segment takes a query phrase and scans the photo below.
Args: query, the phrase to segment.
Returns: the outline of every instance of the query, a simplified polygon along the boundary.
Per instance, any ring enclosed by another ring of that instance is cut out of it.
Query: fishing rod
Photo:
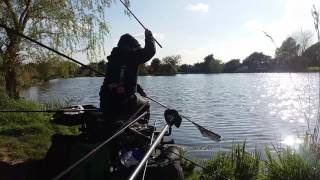
[[[211,131],[196,123],[187,117],[183,115],[179,115],[183,118],[190,122],[197,127],[200,132],[203,136],[207,137],[212,140],[217,141],[221,141],[221,136]],[[170,109],[170,108],[148,96],[145,97],[152,101],[165,108],[166,109]]]
[[[164,126],[157,137],[154,142],[148,150],[142,159],[136,167],[134,171],[133,171],[128,179],[130,180],[134,180],[140,171],[144,166],[148,160],[148,159],[161,141],[166,132],[170,127],[170,130],[172,126],[175,125],[175,127],[179,128],[181,124],[182,119],[178,112],[175,110],[171,110],[167,109],[164,114],[165,119],[167,124]]]
[[[100,75],[104,76],[104,73],[102,73],[89,66],[82,63],[56,50],[44,44],[29,37],[15,30],[10,28],[3,24],[0,24],[0,28],[1,27],[20,36],[28,40],[45,48],[57,54],[74,62],[81,65],[82,66]]]
[[[144,29],[144,30],[148,30],[147,29],[142,23],[135,15],[129,8],[122,0],[119,0],[130,13],[136,20]],[[160,48],[162,48],[162,46],[153,36],[154,41],[157,43]]]
[[[112,140],[119,136],[121,134],[129,127],[136,122],[146,115],[147,115],[148,112],[146,111],[139,116],[135,119],[132,119],[135,117],[145,108],[147,104],[143,104],[129,119],[127,123],[120,127],[120,129],[110,137],[106,140],[100,144],[100,145],[93,149],[88,153],[80,159],[74,163],[70,166],[55,177],[54,176],[53,180],[57,180],[63,177],[72,170],[77,167],[86,160],[88,160],[91,156],[95,154],[103,147]]]
[[[89,66],[82,63],[64,54],[50,47],[46,46],[46,45],[31,38],[8,27],[2,24],[0,24],[0,27],[5,28],[5,29],[14,33],[36,44],[45,48],[74,62],[99,74],[103,76],[105,76],[105,74],[94,69]],[[182,117],[196,126],[203,136],[210,138],[212,140],[216,141],[220,141],[221,136],[211,131],[196,123],[187,117],[182,115],[180,116]],[[145,97],[156,103],[167,109],[169,109],[168,107],[150,97],[147,96]],[[120,1],[123,3],[121,0]]]
[[[76,109],[71,109],[69,110],[0,110],[0,113],[51,113],[68,112],[98,112],[102,110],[98,109],[82,109],[84,110]]]
[[[149,146],[153,146],[152,145],[154,139],[157,123],[157,118],[154,122],[153,128],[154,127],[155,127],[152,133]],[[145,178],[145,174],[147,169],[148,163],[148,159],[145,164],[143,173],[142,178],[142,180],[146,179]]]
[[[209,168],[208,168],[203,165],[180,154],[172,150],[168,149],[165,150],[170,151],[168,152],[172,153],[183,159],[204,170],[208,170],[206,171],[213,173],[211,174],[215,174],[217,172],[213,170]],[[131,131],[138,135],[142,136],[142,137],[147,139],[151,141],[152,142],[153,142],[153,138],[150,138],[137,131],[133,129],[129,128]],[[148,161],[144,164],[146,164],[145,167],[142,177],[142,180],[144,180],[145,176],[146,169],[147,167]],[[153,143],[149,144],[152,145],[152,144]]]

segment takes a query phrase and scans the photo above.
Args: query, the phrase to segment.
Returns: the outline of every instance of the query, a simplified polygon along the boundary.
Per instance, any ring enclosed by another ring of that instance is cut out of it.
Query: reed
[[[189,173],[187,179],[192,179],[201,178],[205,180],[276,180],[286,180],[290,179],[299,180],[316,180],[320,175],[320,158],[309,152],[305,151],[307,153],[299,153],[289,148],[282,149],[274,147],[274,152],[267,148],[264,149],[265,158],[261,158],[261,154],[256,150],[252,153],[246,151],[245,143],[235,145],[230,152],[220,152],[216,154],[210,159],[203,162],[205,168],[200,171],[193,173]]]
[[[261,163],[262,163],[260,154],[257,150],[253,153],[247,152],[245,148],[246,144],[245,141],[242,145],[238,144],[234,146],[230,152],[220,152],[218,153],[210,159],[204,162],[205,166],[203,170],[201,175],[203,179],[210,179],[219,180],[234,179],[245,180],[258,179],[261,175],[260,170],[261,172]]]
[[[274,180],[272,179],[283,180],[291,179],[300,180],[316,180],[320,175],[320,162],[318,158],[317,160],[318,162],[314,164],[310,163],[299,154],[298,154],[293,150],[289,148],[281,151],[277,149],[275,154],[271,153],[270,149],[265,150],[266,155],[265,166],[265,170],[264,175],[266,180]]]

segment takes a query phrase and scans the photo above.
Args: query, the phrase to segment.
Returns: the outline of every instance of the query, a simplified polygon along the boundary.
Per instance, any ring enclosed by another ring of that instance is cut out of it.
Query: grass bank
[[[32,159],[40,159],[44,157],[50,145],[51,136],[56,133],[65,134],[73,134],[77,133],[77,128],[69,128],[52,124],[50,122],[52,115],[51,113],[0,113],[0,160],[9,163],[16,163]],[[21,99],[15,100],[1,96],[0,101],[0,110],[33,110],[46,109],[46,106],[38,103],[25,100]]]
[[[211,159],[203,161],[197,161],[205,167],[201,170],[194,170],[195,166],[193,164],[186,162],[182,163],[185,171],[186,179],[191,180],[203,179],[204,180],[317,180],[320,176],[320,161],[319,152],[315,152],[306,145],[301,146],[299,153],[291,149],[272,149],[276,152],[272,152],[269,148],[264,149],[263,155],[257,151],[253,152],[246,151],[245,142],[241,145],[239,144],[233,147],[231,152],[220,152],[214,155]]]

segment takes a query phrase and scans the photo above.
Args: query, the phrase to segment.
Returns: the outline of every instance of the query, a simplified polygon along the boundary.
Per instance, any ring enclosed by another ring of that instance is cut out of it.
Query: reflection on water
[[[281,142],[281,143],[289,146],[295,148],[299,147],[297,146],[303,143],[303,139],[292,135],[288,135],[290,136],[286,136]]]
[[[149,96],[172,108],[176,108],[180,112],[202,125],[222,135],[222,139],[221,143],[215,143],[204,137],[203,138],[193,125],[184,120],[180,129],[173,130],[173,137],[177,143],[182,145],[190,149],[199,157],[208,157],[213,152],[219,150],[228,150],[234,142],[246,141],[249,149],[257,147],[262,149],[266,143],[269,145],[276,142],[293,147],[297,144],[301,143],[301,139],[296,139],[297,136],[303,136],[306,130],[314,125],[316,116],[315,115],[318,108],[318,78],[316,74],[308,73],[289,74],[287,73],[264,73],[262,74],[227,74],[203,75],[151,76],[139,77],[139,81]],[[99,91],[103,78],[75,78],[71,79],[57,79],[45,84],[34,86],[23,94],[27,98],[45,102],[55,99],[59,99],[72,98],[81,103],[99,105]],[[152,119],[163,119],[163,109],[155,104],[151,103]]]

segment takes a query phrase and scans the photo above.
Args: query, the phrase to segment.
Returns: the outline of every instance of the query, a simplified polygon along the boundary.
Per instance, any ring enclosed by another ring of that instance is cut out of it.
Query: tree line
[[[5,1],[0,1],[0,24],[48,45],[60,51],[70,54],[74,52],[81,52],[87,55],[88,60],[94,59],[104,52],[104,44],[106,35],[109,31],[105,14],[106,9],[114,2],[111,0],[79,0],[49,1],[41,0],[33,1],[7,0]],[[277,50],[275,54],[275,58],[256,52],[249,56],[241,62],[238,58],[225,63],[220,60],[214,58],[213,54],[206,56],[202,62],[191,65],[184,64],[179,66],[182,57],[178,55],[170,56],[160,59],[157,58],[152,60],[151,65],[142,65],[140,68],[140,74],[144,75],[148,74],[155,75],[173,75],[177,73],[205,73],[236,72],[267,72],[290,71],[304,71],[309,67],[320,66],[317,64],[319,55],[315,54],[319,49],[317,44],[307,48],[307,43],[297,43],[295,38],[288,38]],[[56,59],[57,57],[49,56],[47,51],[27,41],[6,28],[0,28],[0,93],[4,91],[9,97],[18,98],[21,87],[36,79],[47,80],[58,77],[72,77],[76,75],[91,76],[95,76],[95,74],[72,63]],[[319,28],[319,10],[313,7],[312,12],[315,28],[317,32],[318,40],[320,39]],[[99,62],[97,63],[90,63],[90,66],[97,68],[101,71],[104,71],[106,62]],[[125,4],[129,5],[129,0],[125,0]],[[306,38],[300,38],[303,40],[309,40]]]
[[[198,73],[244,73],[267,72],[299,72],[320,71],[320,42],[316,43],[310,46],[304,37],[302,42],[298,43],[296,39],[292,37],[288,37],[276,50],[274,58],[270,56],[266,55],[261,52],[254,52],[244,59],[243,60],[237,59],[232,59],[224,64],[221,60],[215,58],[213,54],[210,54],[204,57],[203,61],[192,65],[186,64],[178,65],[181,60],[181,56],[177,55],[164,57],[161,61],[159,58],[154,58],[149,66],[146,65],[140,66],[140,75],[173,75],[178,73],[182,73],[186,74],[191,73],[195,74]],[[308,34],[308,39],[312,39],[311,38]]]

